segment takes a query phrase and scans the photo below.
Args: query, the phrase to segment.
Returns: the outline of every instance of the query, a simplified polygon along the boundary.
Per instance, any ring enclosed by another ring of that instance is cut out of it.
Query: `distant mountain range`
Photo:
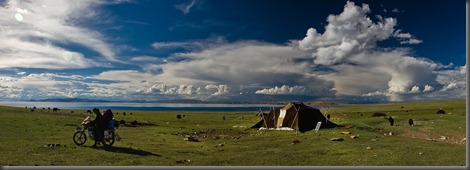
[[[113,101],[103,100],[94,100],[90,99],[74,98],[53,98],[49,99],[33,100],[32,99],[28,101],[46,102],[111,102]]]
[[[90,99],[76,98],[51,98],[49,99],[34,100],[30,100],[28,101],[43,102],[113,102],[120,103],[118,102],[140,103],[190,103],[211,104],[272,104],[281,105],[286,104],[289,102],[287,101],[205,101],[193,99],[187,99],[165,100],[147,101],[141,100],[125,101],[121,101],[99,100]],[[314,101],[310,102],[304,102],[305,104],[310,105],[337,105],[338,103],[331,102],[327,101]]]

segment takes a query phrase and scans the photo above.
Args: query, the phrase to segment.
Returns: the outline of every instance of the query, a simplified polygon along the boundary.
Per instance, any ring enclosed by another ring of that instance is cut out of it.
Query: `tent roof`
[[[281,109],[285,110],[289,110],[290,108],[294,106],[296,110],[299,110],[300,106],[301,107],[306,105],[301,102],[290,102],[283,107]]]

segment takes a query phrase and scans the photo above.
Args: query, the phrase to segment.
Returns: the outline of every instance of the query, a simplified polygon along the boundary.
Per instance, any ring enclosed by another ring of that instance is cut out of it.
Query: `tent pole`
[[[273,109],[274,114],[273,117],[273,128],[277,127],[276,116],[274,105],[274,103],[272,107]]]
[[[263,121],[266,127],[267,129],[268,127],[268,126],[264,117],[264,114],[261,110],[260,108],[260,112],[262,116]]]
[[[295,121],[296,120],[298,115],[298,111],[297,111],[293,121]],[[294,124],[294,122],[292,123],[290,128],[292,129],[292,128]],[[298,123],[297,122],[297,124],[298,124]]]
[[[295,121],[297,119],[298,113],[299,112],[300,108],[298,109],[295,107],[295,105],[293,105],[295,110],[296,110],[296,114],[293,121]],[[292,124],[290,128],[292,129],[293,126],[294,125],[294,122]],[[299,124],[297,123],[297,124]],[[299,128],[299,127],[298,127]],[[297,132],[296,133],[297,133]],[[296,134],[297,135],[297,134]]]

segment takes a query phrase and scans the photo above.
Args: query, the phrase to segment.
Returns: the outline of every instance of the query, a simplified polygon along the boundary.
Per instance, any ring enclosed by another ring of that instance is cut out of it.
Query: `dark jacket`
[[[95,137],[95,145],[93,146],[96,146],[98,140],[102,140],[101,139],[103,136],[104,131],[103,122],[103,117],[99,110],[100,109],[94,108],[93,111],[94,112],[96,116],[94,120],[93,119],[94,127],[93,133]]]
[[[103,117],[103,121],[102,119],[104,127],[108,127],[109,126],[109,122],[113,119],[113,114],[111,110],[112,109],[109,109],[105,111]]]
[[[99,111],[99,110],[96,112],[95,113],[96,117],[95,118],[93,121],[95,125],[95,127],[101,127],[103,123],[102,124],[103,120],[103,116]]]

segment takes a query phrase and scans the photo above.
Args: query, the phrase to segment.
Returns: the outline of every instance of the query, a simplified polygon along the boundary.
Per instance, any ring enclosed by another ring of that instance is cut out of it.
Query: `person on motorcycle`
[[[112,109],[108,109],[104,112],[103,117],[103,127],[108,128],[109,126],[110,121],[112,120],[114,115],[113,114],[111,110]]]
[[[98,147],[96,146],[100,141],[101,143],[102,138],[104,134],[103,120],[103,116],[100,111],[99,109],[95,108],[94,107],[93,112],[94,112],[96,116],[94,120],[93,121],[94,125],[93,134],[95,141],[93,147]]]

